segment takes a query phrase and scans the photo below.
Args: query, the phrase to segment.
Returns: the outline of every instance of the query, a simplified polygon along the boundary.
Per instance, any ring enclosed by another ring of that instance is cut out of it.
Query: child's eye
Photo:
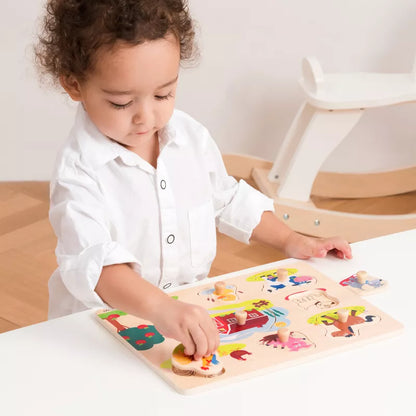
[[[128,103],[124,104],[119,104],[109,101],[110,105],[117,109],[124,109],[130,106],[133,102],[134,101],[129,101]]]
[[[172,97],[173,97],[173,95],[170,91],[170,93],[166,95],[155,95],[156,100],[162,101],[163,100],[167,100]]]

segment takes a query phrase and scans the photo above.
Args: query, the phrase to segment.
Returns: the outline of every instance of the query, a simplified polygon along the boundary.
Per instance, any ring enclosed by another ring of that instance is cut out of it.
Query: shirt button
[[[166,189],[166,182],[165,180],[161,180],[160,183],[161,190],[162,188],[163,190]]]
[[[167,242],[168,244],[172,244],[175,240],[175,236],[172,234],[170,234],[167,238]]]
[[[166,283],[163,287],[163,289],[165,289],[169,288],[172,284],[173,283]]]

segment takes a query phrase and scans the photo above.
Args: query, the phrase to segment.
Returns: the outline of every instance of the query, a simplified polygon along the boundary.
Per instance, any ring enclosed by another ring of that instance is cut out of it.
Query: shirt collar
[[[91,166],[96,168],[102,166],[119,157],[125,164],[130,166],[148,164],[142,158],[135,153],[127,149],[121,145],[102,134],[90,119],[82,104],[80,103],[77,111],[75,125],[79,146],[80,146],[83,158],[88,160],[88,162]],[[158,132],[160,145],[160,151],[166,146],[172,143],[180,146],[186,144],[183,135],[179,133],[175,125],[175,112],[165,127]]]

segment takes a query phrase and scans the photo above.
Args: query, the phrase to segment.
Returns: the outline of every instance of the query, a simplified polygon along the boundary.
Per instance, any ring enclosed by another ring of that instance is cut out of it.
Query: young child
[[[226,173],[219,150],[205,128],[187,114],[174,109],[180,62],[191,57],[194,50],[194,30],[185,2],[180,0],[48,0],[43,32],[36,50],[39,67],[62,85],[72,99],[79,102],[75,123],[59,155],[51,183],[50,219],[58,240],[56,253],[59,266],[49,281],[50,298],[49,318],[56,317],[90,308],[111,306],[151,321],[163,335],[174,338],[184,344],[186,354],[199,358],[215,351],[220,342],[216,327],[204,308],[172,299],[162,290],[205,278],[216,253],[216,227],[222,232],[247,243],[253,240],[269,244],[296,258],[323,257],[331,250],[340,258],[351,258],[350,245],[340,238],[315,239],[293,232],[273,214],[273,201],[242,181],[238,183]]]

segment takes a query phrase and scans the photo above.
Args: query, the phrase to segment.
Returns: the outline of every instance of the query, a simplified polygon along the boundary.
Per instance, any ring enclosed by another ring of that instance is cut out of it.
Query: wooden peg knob
[[[219,281],[214,284],[215,289],[215,294],[218,295],[222,295],[224,292],[226,288],[226,286],[225,282],[221,281]]]
[[[349,314],[349,311],[346,309],[340,309],[337,311],[338,317],[339,322],[343,323],[347,322]]]
[[[247,316],[247,312],[244,310],[239,310],[235,312],[235,316],[237,320],[237,324],[240,325],[244,325],[246,324]]]
[[[288,271],[285,269],[281,268],[276,270],[277,280],[280,282],[284,282],[288,281]]]
[[[361,284],[365,284],[366,282],[368,277],[368,273],[365,271],[359,271],[356,273],[357,281]]]
[[[285,328],[280,328],[277,333],[279,340],[282,343],[287,343],[289,339],[290,333],[290,329],[287,327],[283,327]]]

